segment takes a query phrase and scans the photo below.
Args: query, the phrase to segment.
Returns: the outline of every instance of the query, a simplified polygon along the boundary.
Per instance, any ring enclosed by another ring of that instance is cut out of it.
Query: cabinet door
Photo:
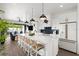
[[[76,41],[76,23],[72,23],[68,24],[68,40],[72,40]]]
[[[61,24],[60,27],[60,38],[66,39],[65,38],[65,33],[66,35],[65,30],[66,32],[65,25],[67,24]]]

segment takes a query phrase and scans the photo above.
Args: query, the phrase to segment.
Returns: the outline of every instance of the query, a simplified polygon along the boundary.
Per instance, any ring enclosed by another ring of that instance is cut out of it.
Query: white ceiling
[[[42,3],[3,3],[1,4],[0,2],[0,9],[3,8],[6,12],[6,10],[10,11],[10,9],[12,13],[13,11],[15,14],[14,10],[20,11],[24,12],[26,15],[31,15],[32,13],[32,9],[33,7],[34,16],[40,16],[42,13],[42,9],[41,11],[42,7]],[[55,14],[60,12],[64,12],[70,10],[76,9],[77,8],[77,4],[76,3],[44,3],[44,8],[45,14]],[[61,8],[58,6],[62,4],[63,6],[63,8]],[[11,10],[12,8],[13,10]]]
[[[75,3],[44,3],[45,14],[46,13],[51,13],[49,12],[54,13],[59,12],[65,10],[71,9],[72,8],[76,8],[77,6],[77,4]],[[22,10],[22,8],[27,10],[26,11],[26,12],[30,12],[33,7],[35,13],[38,12],[40,12],[42,8],[42,4],[40,3],[1,3],[0,6],[4,6],[8,7],[8,6],[21,8]],[[59,5],[63,5],[65,7],[61,8],[59,7]]]

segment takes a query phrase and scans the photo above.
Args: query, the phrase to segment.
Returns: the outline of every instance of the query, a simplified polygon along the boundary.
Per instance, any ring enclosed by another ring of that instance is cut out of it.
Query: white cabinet
[[[69,22],[71,23],[67,23],[67,27],[66,28],[66,24],[62,23],[64,24],[61,24],[61,30],[59,43],[59,47],[65,49],[76,53],[77,48],[75,47],[77,47],[76,36],[76,23],[74,22]],[[63,33],[62,34],[62,32],[63,32]]]
[[[76,23],[70,23],[72,24],[68,24],[68,40],[72,40],[76,41]]]

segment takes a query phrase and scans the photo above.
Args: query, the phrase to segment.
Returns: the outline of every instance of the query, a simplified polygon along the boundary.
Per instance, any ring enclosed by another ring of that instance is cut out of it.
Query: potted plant
[[[6,20],[2,19],[0,19],[0,44],[4,44],[5,40],[7,35],[6,35],[8,27],[8,24]]]

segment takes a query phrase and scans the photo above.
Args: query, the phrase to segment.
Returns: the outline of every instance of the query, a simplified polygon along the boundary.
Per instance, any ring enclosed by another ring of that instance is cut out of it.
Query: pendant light
[[[33,7],[32,9],[32,20],[31,18],[30,22],[34,22],[35,20],[33,18]]]
[[[30,23],[27,21],[25,21],[25,23]]]
[[[41,20],[47,20],[47,18],[44,14],[44,3],[42,3],[42,15],[40,17]]]
[[[27,18],[25,22],[25,23],[29,23],[27,20]]]

